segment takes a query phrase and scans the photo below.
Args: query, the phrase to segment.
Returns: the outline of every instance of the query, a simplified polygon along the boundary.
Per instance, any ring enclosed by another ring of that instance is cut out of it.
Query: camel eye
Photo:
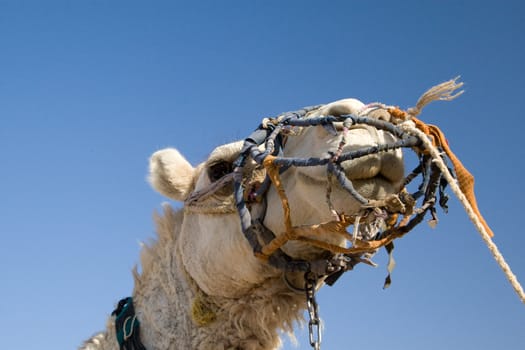
[[[231,162],[225,161],[221,161],[219,162],[214,164],[208,167],[208,173],[209,179],[213,182],[214,182],[233,171],[233,166]]]

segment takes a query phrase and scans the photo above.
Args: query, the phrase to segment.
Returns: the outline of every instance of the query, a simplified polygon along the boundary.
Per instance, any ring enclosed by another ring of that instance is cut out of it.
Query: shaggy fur
[[[141,339],[148,349],[190,349],[209,350],[244,349],[248,350],[273,349],[281,346],[277,328],[291,335],[294,324],[302,319],[304,296],[291,291],[277,278],[270,279],[240,298],[228,298],[205,295],[185,272],[181,268],[180,254],[174,254],[179,249],[177,240],[179,236],[183,212],[173,210],[169,205],[165,205],[163,215],[155,215],[156,228],[158,237],[156,241],[144,246],[141,257],[142,275],[134,270],[135,286],[133,295],[138,318],[141,322]],[[197,294],[204,297],[209,305],[216,312],[216,319],[210,324],[204,327],[199,327],[194,324],[190,316],[191,301],[195,299]],[[113,316],[108,321],[107,333],[100,333],[84,343],[81,350],[118,350],[114,329]]]

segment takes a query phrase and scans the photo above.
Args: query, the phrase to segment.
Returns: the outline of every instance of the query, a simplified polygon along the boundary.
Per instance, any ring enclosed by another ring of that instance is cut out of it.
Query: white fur
[[[186,199],[194,185],[194,177],[195,173],[194,169],[188,161],[175,149],[168,148],[155,152],[150,159],[149,180],[152,185],[157,191],[166,196],[178,201],[182,201]]]

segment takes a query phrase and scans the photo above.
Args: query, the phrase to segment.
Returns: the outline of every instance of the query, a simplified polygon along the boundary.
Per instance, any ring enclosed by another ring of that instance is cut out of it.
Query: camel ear
[[[191,165],[176,149],[166,148],[156,152],[151,156],[149,164],[149,182],[155,190],[164,195],[178,201],[184,201],[192,190],[194,185],[194,178],[195,170]]]

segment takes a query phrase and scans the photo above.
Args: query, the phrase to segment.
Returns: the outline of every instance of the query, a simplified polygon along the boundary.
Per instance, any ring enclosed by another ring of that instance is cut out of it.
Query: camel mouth
[[[374,154],[360,158],[342,162],[341,166],[347,179],[351,181],[357,189],[364,187],[376,186],[384,188],[386,191],[394,193],[398,191],[401,184],[404,178],[404,161],[401,152],[393,152],[379,154]],[[327,184],[328,178],[326,168],[321,166],[317,167],[298,168],[297,172],[304,180],[315,185]]]
[[[318,141],[312,141],[318,148],[310,155],[306,153],[300,154],[305,158],[315,156],[322,158],[334,158],[337,167],[344,172],[345,177],[353,183],[357,181],[377,182],[392,187],[397,187],[404,180],[404,160],[402,150],[397,149],[381,152],[371,153],[338,162],[338,158],[347,154],[377,147],[387,144],[391,144],[399,140],[394,135],[387,131],[377,129],[369,125],[355,124],[348,129],[343,138],[341,134],[335,135],[325,132],[323,128],[318,128],[316,133],[312,133],[311,136],[318,137]],[[296,171],[319,184],[327,181],[327,168],[323,166],[312,166],[308,167],[299,167]],[[338,130],[337,122],[334,129]],[[343,142],[347,142],[342,148]]]
[[[401,152],[389,152],[382,154],[374,154],[361,158],[342,162],[341,165],[347,178],[352,181],[365,180],[379,180],[386,181],[393,184],[397,184],[404,179],[404,161]]]
[[[398,184],[402,178],[397,179],[393,180],[390,178],[386,177],[381,173],[377,171],[371,172],[366,176],[362,176],[356,177],[348,176],[348,174],[345,170],[345,174],[350,181],[355,184],[367,184],[371,183],[376,182],[383,184],[392,185],[392,186]],[[315,172],[305,171],[298,170],[298,175],[304,180],[309,183],[316,185],[327,185],[328,178],[326,175],[326,170],[324,175],[325,176],[316,176]],[[333,178],[332,180],[333,184],[338,183]],[[323,167],[322,170],[325,170]]]
[[[355,178],[349,178],[356,191],[362,196],[368,199],[375,200],[383,199],[384,198],[391,194],[395,194],[399,192],[402,182],[402,178],[398,179],[394,181],[386,177],[380,173],[376,173],[375,176]],[[311,184],[313,186],[321,186],[325,189],[328,184],[329,179],[325,176],[322,178],[313,176],[306,172],[299,171],[297,174],[300,180],[307,184]],[[344,193],[345,191],[336,179],[331,178],[331,186],[338,191],[336,192]],[[348,208],[341,210],[350,216],[352,213],[347,211]],[[349,192],[347,198],[351,198]]]

